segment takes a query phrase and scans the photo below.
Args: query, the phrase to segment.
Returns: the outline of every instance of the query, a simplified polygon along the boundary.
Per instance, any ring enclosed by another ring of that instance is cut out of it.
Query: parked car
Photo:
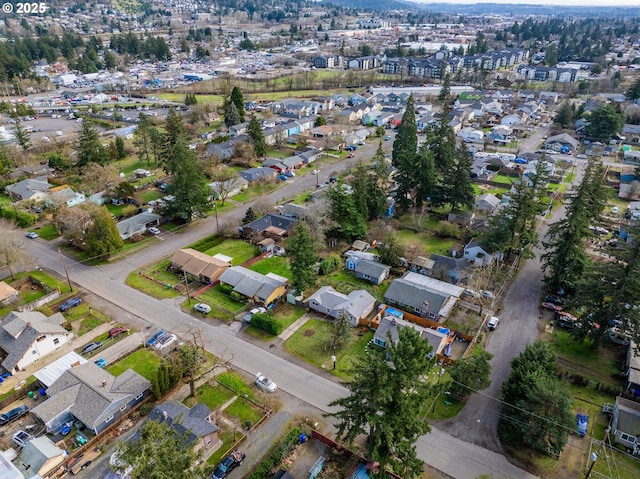
[[[577,318],[569,313],[562,311],[555,312],[555,316],[558,326],[562,328],[574,328],[578,326]]]
[[[241,465],[246,456],[245,453],[239,450],[234,450],[220,462],[221,463],[217,466],[212,475],[212,479],[224,479],[232,470]]]
[[[34,232],[31,232],[27,233],[26,237],[32,239],[38,238],[40,236],[36,233]]]
[[[152,346],[162,337],[166,334],[166,332],[162,330],[157,332],[147,341],[147,345]]]
[[[268,392],[275,392],[277,389],[277,384],[272,381],[261,373],[260,372],[256,375],[256,379],[255,383],[257,387]]]
[[[354,145],[350,145],[345,148],[345,151],[353,151],[357,150],[357,146]]]
[[[289,177],[296,177],[295,172],[291,171],[292,170],[287,170],[285,173],[286,176]]]
[[[555,304],[551,302],[542,302],[541,305],[541,309],[545,309],[550,311],[557,312],[562,311],[562,306]]]
[[[482,297],[483,297],[487,299],[494,299],[494,294],[490,291],[486,290],[482,290],[480,293]]]
[[[200,312],[204,314],[207,314],[211,312],[211,307],[208,305],[204,303],[197,303],[194,307],[193,309],[198,312]]]
[[[576,158],[581,159],[586,159],[587,157],[587,155],[585,154],[580,154],[576,155]]]
[[[464,296],[468,298],[479,298],[480,296],[481,295],[477,292],[471,289],[465,289],[462,294]]]
[[[499,318],[495,317],[491,317],[487,323],[487,326],[489,330],[495,330],[497,326],[499,323]]]
[[[549,302],[558,305],[563,305],[565,301],[561,298],[555,295],[546,295],[544,299],[545,302]]]
[[[281,174],[277,176],[278,179],[284,181],[288,180],[287,179],[287,176],[283,174]]]
[[[354,158],[355,156],[355,154],[351,153],[348,155],[347,154],[347,158]]]
[[[249,311],[243,318],[243,321],[249,323],[254,314],[262,313],[266,313],[266,309],[263,307],[257,307],[259,308],[254,308]]]
[[[161,350],[166,348],[176,341],[177,340],[177,336],[173,334],[167,334],[169,335],[165,335],[155,342],[154,346],[157,350]]]
[[[388,135],[384,137],[384,140],[387,141],[391,140],[391,136],[388,136]]]
[[[161,231],[156,227],[150,227],[146,229],[148,232],[154,235],[157,235],[161,233]]]
[[[619,210],[619,207],[615,206],[611,209],[611,214],[615,214],[614,215],[618,214]]]
[[[121,327],[117,327],[109,330],[108,335],[112,338],[117,336],[121,334],[129,332],[128,328]]]
[[[95,364],[101,368],[104,368],[107,364],[106,360],[102,357],[94,361]]]
[[[102,342],[97,341],[99,342],[93,342],[88,344],[82,349],[81,354],[87,354],[98,349],[102,347]]]
[[[60,306],[60,311],[65,311],[81,304],[82,300],[79,298],[71,298],[67,300]]]
[[[13,409],[4,414],[0,414],[0,426],[7,424],[23,416],[29,412],[28,406],[20,406]]]
[[[13,438],[13,442],[20,448],[24,447],[25,444],[31,440],[35,438],[30,434],[22,430],[18,430],[14,435]]]

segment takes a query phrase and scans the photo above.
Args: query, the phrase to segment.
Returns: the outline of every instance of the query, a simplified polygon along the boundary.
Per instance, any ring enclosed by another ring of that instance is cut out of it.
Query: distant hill
[[[506,4],[488,3],[466,4],[421,2],[414,0],[323,0],[323,3],[338,5],[350,8],[377,10],[413,10],[417,8],[437,12],[467,14],[503,14],[508,11],[516,15],[548,15],[603,16],[640,16],[640,7],[618,6],[576,6],[524,4]]]

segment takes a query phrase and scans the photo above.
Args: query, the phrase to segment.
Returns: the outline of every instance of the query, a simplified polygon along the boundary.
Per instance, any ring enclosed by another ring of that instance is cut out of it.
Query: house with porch
[[[211,256],[205,253],[189,248],[177,250],[171,257],[172,269],[179,271],[202,283],[213,283],[217,281],[219,277],[227,268],[231,267],[231,259],[226,260],[217,255]]]
[[[429,355],[432,357],[443,353],[445,347],[448,341],[448,335],[440,331],[415,324],[395,316],[387,315],[382,317],[373,337],[373,343],[383,348],[387,347],[390,343],[397,344],[399,337],[399,331],[405,327],[412,328],[419,334],[421,338],[428,340],[432,348]]]
[[[285,295],[288,282],[288,279],[272,273],[264,275],[241,266],[234,266],[227,269],[220,275],[219,280],[221,284],[231,286],[233,291],[245,297],[253,304],[260,304],[266,307],[270,306]]]
[[[310,296],[307,302],[308,307],[313,310],[331,317],[335,319],[343,312],[350,318],[351,325],[355,327],[359,325],[361,321],[367,319],[374,309],[376,301],[374,297],[365,290],[355,290],[346,295],[337,291],[330,286],[323,286]]]
[[[494,262],[499,262],[503,260],[504,256],[503,252],[495,252],[489,251],[489,249],[483,246],[479,240],[472,240],[464,246],[463,257],[473,264],[475,266],[487,266]]]

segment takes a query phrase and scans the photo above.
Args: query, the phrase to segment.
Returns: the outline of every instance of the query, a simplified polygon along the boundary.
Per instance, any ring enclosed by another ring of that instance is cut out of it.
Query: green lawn
[[[499,174],[492,178],[492,181],[505,184],[510,185],[516,180],[516,178],[500,174]]]
[[[203,403],[213,411],[231,399],[235,395],[230,390],[221,385],[212,386],[209,384],[204,384],[197,389],[197,401]],[[188,397],[184,402],[189,401]]]
[[[145,204],[149,203],[151,201],[156,200],[164,196],[164,193],[157,189],[154,188],[152,189],[147,190],[139,195],[138,196],[139,199]]]
[[[10,197],[8,195],[4,194],[0,194],[0,204],[5,203],[12,203],[12,201]]]
[[[198,296],[198,300],[206,303],[212,307],[211,317],[222,320],[229,320],[233,319],[235,315],[242,311],[246,306],[246,303],[237,301],[220,291],[218,284]]]
[[[143,348],[134,352],[122,360],[108,367],[107,370],[115,376],[118,376],[128,369],[132,369],[147,379],[151,381],[155,378],[162,360],[152,350]]]
[[[343,378],[349,378],[348,370],[357,358],[363,358],[367,355],[365,347],[373,337],[373,331],[369,330],[361,336],[358,329],[352,329],[350,343],[336,354],[336,370],[332,371],[331,357],[334,351],[329,347],[333,333],[333,323],[316,319],[309,319],[285,344],[285,348],[293,354],[318,367],[329,370],[336,375]],[[372,345],[368,347],[376,347]]]
[[[235,266],[241,264],[254,257],[259,253],[258,247],[250,243],[244,241],[231,239],[225,239],[224,241],[204,251],[204,253],[212,256],[219,253],[233,258],[232,264]]]
[[[150,296],[157,298],[158,299],[171,298],[181,295],[176,290],[170,289],[165,285],[158,284],[145,278],[134,271],[126,278],[126,284]]]
[[[293,150],[286,148],[285,148],[277,150],[271,149],[267,151],[266,157],[277,158],[282,159],[290,157],[294,155],[294,150]]]
[[[36,280],[41,282],[53,290],[54,289],[60,288],[62,294],[68,293],[70,291],[68,283],[56,279],[42,271],[30,271],[32,272],[27,272],[16,275],[18,280],[19,279],[25,276],[30,276]]]
[[[396,231],[396,236],[399,242],[405,246],[405,248],[414,247],[424,256],[428,257],[434,253],[445,255],[447,255],[448,251],[460,242],[457,240],[450,238],[443,239],[424,231],[417,233],[411,230],[404,229]]]
[[[263,259],[248,267],[249,269],[258,272],[262,274],[273,273],[284,277],[290,279],[292,278],[287,258],[280,256],[271,256],[273,257]]]
[[[237,396],[246,396],[253,399],[255,395],[256,390],[252,387],[246,384],[242,378],[238,374],[234,372],[225,372],[216,376],[216,380],[220,383],[226,386],[236,393]]]
[[[589,339],[581,342],[576,342],[568,331],[556,328],[550,341],[557,356],[576,363],[582,366],[587,367],[612,376],[620,374],[620,366],[611,348],[605,348],[601,347],[596,349],[593,346],[593,340]]]
[[[121,216],[124,208],[129,205],[116,205],[110,202],[108,202],[104,205],[110,213],[117,217]]]
[[[248,420],[253,424],[257,423],[261,419],[264,414],[261,410],[242,397],[239,397],[224,409],[223,413],[228,416],[237,420],[240,425],[245,426]]]
[[[81,336],[94,329],[105,322],[103,318],[99,316],[92,314],[81,320],[80,327],[77,334]]]
[[[241,203],[254,198],[273,191],[278,188],[278,183],[274,182],[269,182],[267,183],[261,183],[251,186],[244,190],[239,194],[231,198],[236,202]]]
[[[49,241],[58,237],[59,236],[54,225],[50,224],[41,227],[34,230],[42,239]]]

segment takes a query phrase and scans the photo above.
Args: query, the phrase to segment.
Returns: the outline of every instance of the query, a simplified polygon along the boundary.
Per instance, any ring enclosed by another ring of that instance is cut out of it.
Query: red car
[[[128,328],[118,327],[117,327],[109,330],[109,337],[111,337],[112,338],[124,333],[126,333],[130,330]]]
[[[347,158],[353,158],[356,156],[352,153],[348,155],[347,154]]]
[[[555,312],[560,312],[564,309],[562,307],[553,303],[549,302],[542,302],[541,304],[541,308],[544,309]]]

